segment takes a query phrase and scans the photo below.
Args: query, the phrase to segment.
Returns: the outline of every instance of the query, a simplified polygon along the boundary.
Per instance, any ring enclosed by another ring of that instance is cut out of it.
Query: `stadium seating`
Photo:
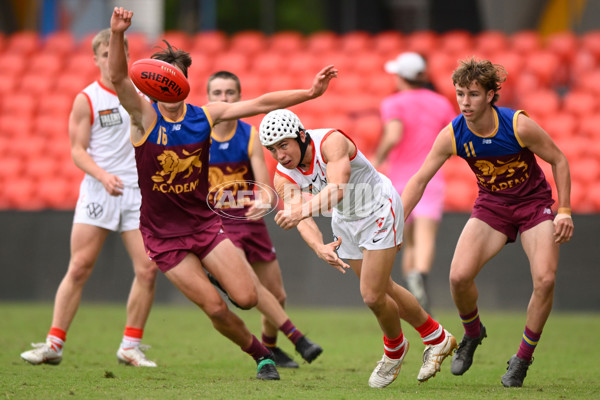
[[[600,212],[600,30],[584,33],[560,32],[545,37],[534,31],[521,31],[509,35],[499,31],[489,31],[473,34],[465,31],[405,33],[390,31],[373,34],[362,31],[339,34],[328,30],[305,35],[290,30],[268,35],[255,31],[244,31],[229,35],[219,31],[199,32],[191,35],[180,31],[169,31],[152,41],[139,32],[129,34],[131,60],[148,57],[165,38],[176,47],[191,51],[193,62],[188,74],[192,90],[188,101],[199,104],[206,103],[206,79],[215,71],[226,68],[241,77],[243,99],[253,98],[267,91],[293,87],[308,87],[319,69],[331,62],[339,68],[339,79],[333,81],[328,92],[318,99],[293,107],[307,128],[328,127],[342,129],[352,137],[364,153],[371,156],[377,145],[382,129],[379,113],[379,101],[396,90],[395,77],[384,72],[384,63],[404,51],[418,51],[428,59],[430,79],[438,91],[455,103],[455,91],[450,78],[459,58],[473,55],[484,57],[504,66],[508,73],[498,104],[526,110],[555,140],[570,162],[573,183],[572,202],[574,212]],[[67,124],[74,96],[99,75],[90,48],[93,32],[77,40],[70,32],[56,32],[43,37],[34,32],[24,31],[0,36],[0,69],[4,72],[0,84],[0,168],[3,172],[0,181],[6,190],[0,191],[0,209],[10,208],[28,210],[47,208],[70,209],[74,206],[82,173],[71,161]],[[453,156],[442,169],[448,181],[445,210],[469,212],[477,193],[477,187],[472,173],[464,161]],[[549,177],[552,173],[547,163],[539,161]],[[275,164],[268,155],[267,164],[272,174]],[[258,126],[263,116],[247,119]],[[555,195],[556,189],[553,180],[549,179]]]

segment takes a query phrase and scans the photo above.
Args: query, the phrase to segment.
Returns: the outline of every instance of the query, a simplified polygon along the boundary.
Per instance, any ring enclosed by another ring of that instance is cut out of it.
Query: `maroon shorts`
[[[236,246],[244,251],[247,259],[251,264],[257,262],[269,262],[276,258],[275,250],[272,243],[266,226],[263,220],[250,222],[246,221],[233,221],[231,222],[225,221],[225,231],[227,235],[234,244]]]
[[[159,269],[164,273],[176,266],[181,262],[188,253],[193,253],[201,260],[221,242],[227,238],[223,231],[223,227],[219,219],[219,221],[200,232],[188,235],[169,238],[157,238],[143,233],[143,239],[148,256],[155,261]]]
[[[515,241],[518,233],[522,233],[544,221],[548,220],[552,221],[554,217],[551,207],[554,202],[551,198],[542,200],[538,199],[526,201],[518,204],[507,204],[484,202],[480,202],[476,201],[472,212],[471,217],[481,220],[496,230],[507,236],[507,244]]]

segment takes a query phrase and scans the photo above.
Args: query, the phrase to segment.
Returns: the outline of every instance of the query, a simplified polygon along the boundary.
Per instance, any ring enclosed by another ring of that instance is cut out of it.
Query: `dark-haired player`
[[[231,311],[206,276],[205,270],[219,281],[232,299],[243,308],[252,308],[257,304],[260,293],[257,289],[258,280],[247,261],[238,252],[233,244],[223,233],[221,219],[207,206],[209,146],[212,126],[217,123],[263,113],[282,106],[288,106],[312,99],[324,93],[330,80],[338,74],[331,65],[317,74],[310,89],[272,92],[251,100],[234,103],[217,102],[198,107],[181,101],[176,103],[149,103],[139,96],[129,78],[123,40],[124,33],[130,26],[133,12],[116,7],[111,18],[111,36],[109,46],[109,74],[121,102],[130,115],[132,123],[131,138],[135,148],[136,162],[142,196],[140,227],[148,253],[168,279],[187,297],[204,311],[218,331],[254,358],[258,365],[257,379],[280,379],[270,352],[248,329],[242,320]],[[192,61],[189,53],[169,47],[151,57],[172,64],[186,75]],[[186,159],[190,169],[178,171],[175,166],[181,159]],[[173,179],[165,182],[160,179],[168,169]]]

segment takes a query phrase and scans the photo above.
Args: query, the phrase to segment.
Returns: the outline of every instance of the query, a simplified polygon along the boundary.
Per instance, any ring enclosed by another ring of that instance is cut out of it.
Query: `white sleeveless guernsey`
[[[388,205],[394,189],[389,179],[378,172],[361,152],[357,149],[356,154],[350,158],[351,172],[349,181],[344,192],[344,197],[334,208],[333,212],[340,218],[346,220],[357,220],[372,215],[374,211],[380,208],[384,205]],[[313,154],[312,162],[308,170],[304,171],[298,168],[288,169],[279,164],[277,166],[277,173],[298,185],[302,191],[317,194],[327,185],[327,165],[323,160],[321,145],[334,130],[328,129],[307,130],[312,140]],[[337,131],[347,136],[343,132]]]
[[[119,177],[125,186],[138,187],[138,182],[133,145],[130,139],[130,116],[120,103],[116,93],[96,81],[88,86],[82,91],[87,98],[90,106],[92,115],[90,141],[87,151],[99,167]]]

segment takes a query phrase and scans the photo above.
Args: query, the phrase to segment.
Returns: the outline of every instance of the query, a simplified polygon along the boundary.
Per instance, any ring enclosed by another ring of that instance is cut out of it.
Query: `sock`
[[[384,352],[386,356],[392,359],[397,359],[401,358],[405,351],[406,346],[405,346],[403,333],[401,332],[397,338],[393,339],[386,338],[385,334],[383,338],[384,346]]]
[[[436,321],[429,316],[428,315],[428,320],[423,324],[416,328],[422,338],[425,345],[435,345],[441,343],[446,337],[443,327]]]
[[[263,333],[262,336],[262,344],[266,347],[270,349],[276,347],[276,343],[277,339],[276,335],[275,337],[268,336]]]
[[[533,357],[533,353],[536,347],[541,336],[541,332],[539,333],[535,333],[526,326],[523,334],[522,339],[517,355],[518,357],[527,361],[531,361]]]
[[[66,340],[66,332],[59,328],[55,327],[51,327],[48,333],[46,338],[47,342],[50,342],[52,348],[57,352],[61,351]]]
[[[139,346],[141,342],[143,335],[144,330],[142,329],[126,326],[124,332],[123,338],[120,347],[124,349],[129,348],[134,348]]]
[[[256,361],[260,360],[263,357],[270,355],[270,351],[263,345],[260,342],[253,334],[252,337],[252,341],[250,345],[246,348],[242,348],[242,350],[251,356]]]
[[[294,344],[296,344],[301,337],[305,336],[296,328],[292,322],[288,319],[280,328],[279,326],[279,330],[283,332],[290,340]]]
[[[481,324],[477,308],[472,312],[465,315],[459,315],[462,321],[463,326],[465,330],[465,335],[471,338],[478,338],[481,333]]]

